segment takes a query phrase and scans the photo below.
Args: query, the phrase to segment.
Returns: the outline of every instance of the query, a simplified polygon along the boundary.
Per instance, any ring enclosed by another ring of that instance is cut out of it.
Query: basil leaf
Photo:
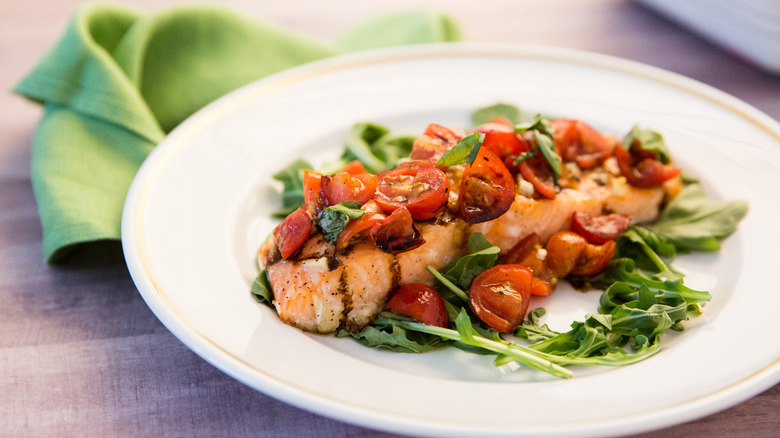
[[[273,212],[271,216],[284,218],[294,211],[303,204],[304,200],[303,185],[303,170],[313,168],[306,160],[298,159],[272,176],[275,180],[279,181],[283,184],[282,199],[282,207],[278,210]]]
[[[709,200],[700,184],[689,184],[667,206],[661,214],[657,222],[646,227],[651,231],[666,239],[679,249],[683,250],[716,251],[720,249],[720,241],[736,231],[737,226],[747,213],[748,205],[745,201],[729,201],[725,202]]]
[[[539,131],[543,133],[552,137],[554,133],[554,128],[549,119],[541,114],[537,114],[530,122],[516,124],[514,129],[516,133],[523,133],[529,131]]]
[[[272,291],[269,280],[268,279],[267,272],[264,268],[257,275],[251,287],[251,293],[258,301],[267,305],[273,308],[272,302],[274,297]]]
[[[441,157],[437,163],[437,166],[449,166],[463,164],[472,164],[474,161],[485,138],[485,134],[477,132],[469,135],[460,140],[456,145],[449,150]]]
[[[479,252],[491,248],[495,248],[496,246],[489,242],[482,233],[478,232],[474,232],[469,235],[469,238],[467,244],[470,252],[473,253]]]
[[[358,201],[346,201],[336,205],[328,207],[317,214],[317,221],[323,233],[323,236],[327,242],[334,244],[340,234],[348,224],[351,219],[359,219],[365,212],[359,208],[363,205]]]
[[[377,173],[388,170],[396,166],[401,159],[407,157],[411,152],[415,137],[390,134],[387,128],[373,123],[363,122],[353,125],[345,143],[346,149],[343,154],[341,160],[344,164],[356,159],[361,161],[370,172]]]
[[[471,120],[474,126],[492,122],[499,117],[503,117],[513,124],[521,122],[521,111],[516,106],[503,103],[498,103],[493,105],[477,109],[471,114]]]
[[[525,161],[535,156],[539,152],[539,148],[534,148],[529,151],[520,153],[516,158],[513,163],[513,164],[517,165],[524,161]]]
[[[356,123],[351,129],[345,143],[346,149],[345,153],[361,161],[367,168],[376,173],[387,170],[386,164],[373,153],[371,146],[374,143],[380,138],[389,132],[385,127],[371,123]]]
[[[636,143],[644,150],[654,152],[658,160],[665,165],[671,163],[671,157],[666,144],[661,134],[651,130],[641,128],[638,126],[634,126],[624,139],[623,146],[628,151],[632,145]]]
[[[443,271],[443,275],[462,288],[468,290],[474,278],[486,270],[494,266],[497,260],[500,250],[500,248],[491,244],[481,233],[472,233],[469,237],[468,245],[472,253],[451,262]]]
[[[381,137],[375,142],[370,145],[372,153],[381,160],[385,165],[385,169],[390,169],[396,167],[401,160],[409,157],[416,137],[405,135],[399,135],[390,133]]]
[[[549,166],[552,172],[555,185],[558,186],[558,180],[562,173],[562,169],[561,160],[557,153],[554,141],[554,128],[549,119],[541,115],[536,115],[532,121],[524,124],[515,125],[515,133],[523,133],[529,131],[533,131],[534,137],[538,147]]]
[[[561,159],[558,155],[553,138],[552,133],[543,133],[537,130],[538,131],[534,131],[534,137],[538,147],[551,169],[553,174],[553,178],[556,186],[558,185],[558,178],[560,178],[562,171]]]

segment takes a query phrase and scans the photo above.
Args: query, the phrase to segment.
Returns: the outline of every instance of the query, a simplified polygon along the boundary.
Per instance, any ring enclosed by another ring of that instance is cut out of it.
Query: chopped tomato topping
[[[423,135],[415,139],[410,157],[413,160],[425,161],[435,163],[462,138],[450,129],[437,124],[430,124],[426,129]]]
[[[300,207],[284,219],[273,231],[274,241],[280,252],[282,258],[286,259],[296,252],[309,236],[312,226],[312,222],[310,217],[304,207]]]
[[[496,218],[508,211],[515,197],[515,188],[514,179],[505,165],[490,149],[481,147],[473,163],[466,166],[461,182],[459,196],[459,216],[466,222],[472,224],[488,221]]]
[[[434,217],[445,208],[448,200],[450,187],[449,181],[443,171],[429,163],[423,162],[407,162],[400,167],[383,174],[379,180],[374,199],[384,211],[390,213],[401,207],[406,207],[415,220],[427,220]]]
[[[343,171],[332,175],[323,176],[321,183],[321,190],[326,199],[329,206],[338,204],[347,201],[354,201],[365,202],[372,198],[376,190],[378,179],[377,175],[366,173],[352,175]]]
[[[411,214],[406,207],[399,207],[383,220],[373,225],[369,232],[372,239],[380,250],[387,253],[396,254],[414,249],[425,243],[424,239],[414,226],[413,219]]]
[[[326,207],[328,203],[321,191],[322,183],[323,174],[305,169],[303,177],[304,202],[303,206],[307,211],[311,217],[316,217],[317,213]]]
[[[528,151],[528,146],[524,139],[515,133],[513,126],[500,123],[493,122],[478,126],[475,131],[486,134],[481,147],[487,147],[500,158],[501,158],[508,169],[513,170],[518,168],[514,163],[519,154]]]
[[[537,192],[542,196],[551,199],[556,198],[556,189],[552,172],[548,163],[541,153],[537,153],[534,157],[522,161],[519,165],[520,172],[524,179],[532,184]]]
[[[367,212],[357,220],[350,221],[343,231],[339,235],[336,244],[336,248],[340,250],[346,248],[351,240],[362,231],[369,230],[375,225],[385,220],[387,215],[380,213],[369,213]]]
[[[368,172],[361,161],[357,160],[353,160],[345,166],[341,171],[346,172],[352,175],[356,175],[363,174]]]
[[[632,146],[629,152],[620,145],[615,146],[615,156],[621,173],[631,185],[642,188],[656,187],[673,178],[680,174],[681,169],[666,165],[657,160],[654,152],[645,150],[640,147]]]
[[[603,163],[612,153],[613,145],[609,140],[589,125],[579,120],[561,120],[550,121],[554,128],[554,140],[561,153],[562,158],[567,161],[573,161],[577,163],[578,167],[585,169],[595,167]]]
[[[630,223],[630,216],[621,214],[614,214],[598,216],[594,217],[580,212],[576,212],[572,214],[571,229],[572,231],[584,237],[590,244],[603,244],[610,240],[615,240],[627,229]]]

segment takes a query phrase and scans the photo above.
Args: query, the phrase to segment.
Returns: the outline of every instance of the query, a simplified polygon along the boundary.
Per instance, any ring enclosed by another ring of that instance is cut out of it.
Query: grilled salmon
[[[577,212],[595,216],[618,213],[630,216],[632,223],[648,222],[656,218],[664,201],[679,183],[679,179],[647,188],[636,187],[627,183],[613,156],[596,166],[588,165],[583,168],[571,161],[565,164],[558,186],[559,192],[552,198],[543,196],[519,173],[513,174],[515,191],[508,210],[494,219],[475,224],[466,223],[458,214],[460,180],[465,178],[462,166],[451,166],[439,177],[450,185],[439,180],[436,192],[441,200],[430,204],[441,209],[432,219],[416,220],[414,226],[426,243],[400,253],[386,252],[364,231],[343,247],[328,243],[316,228],[293,254],[283,259],[275,239],[270,239],[259,250],[260,269],[266,269],[274,297],[273,303],[282,321],[305,331],[326,334],[342,328],[356,333],[373,321],[386,304],[391,293],[403,284],[418,283],[433,285],[434,279],[426,269],[428,265],[440,270],[467,253],[467,243],[470,233],[480,232],[505,254],[530,234],[536,234],[543,243],[556,233],[570,228],[572,215]],[[426,131],[427,145],[433,144],[436,158],[462,134],[442,135],[444,128],[435,125],[438,129]],[[393,196],[384,198],[386,203],[395,202],[396,195],[408,179],[413,181],[416,167],[412,164],[392,184]],[[418,182],[408,188],[416,194],[423,193],[430,188]],[[364,196],[365,186],[354,180],[355,196]],[[308,197],[321,189],[306,188]],[[354,192],[340,191],[339,196],[349,196]],[[382,212],[375,204],[372,211]]]
[[[388,254],[378,249],[372,242],[363,241],[352,244],[344,251],[334,252],[334,246],[326,242],[320,234],[316,234],[306,241],[296,256],[285,260],[281,258],[272,240],[267,241],[260,250],[259,258],[261,266],[267,270],[274,297],[274,305],[282,321],[306,331],[317,333],[331,333],[342,327],[350,331],[358,331],[371,322],[384,306],[391,292],[403,284],[414,283],[434,284],[434,277],[425,269],[428,264],[439,270],[466,253],[466,240],[469,233],[467,224],[445,213],[435,221],[417,225],[426,243],[416,249],[398,254]]]

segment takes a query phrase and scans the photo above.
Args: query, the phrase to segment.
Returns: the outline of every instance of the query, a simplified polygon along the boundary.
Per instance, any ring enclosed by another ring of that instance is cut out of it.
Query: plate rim
[[[203,334],[180,313],[155,282],[148,261],[144,259],[144,243],[138,230],[142,228],[143,214],[138,208],[148,194],[151,182],[174,156],[177,149],[185,146],[187,138],[197,135],[197,126],[208,126],[210,121],[217,120],[268,92],[334,70],[351,68],[369,63],[385,63],[422,57],[440,56],[445,57],[481,56],[492,57],[532,56],[538,59],[561,60],[617,71],[668,85],[706,99],[756,126],[780,143],[780,124],[764,113],[734,96],[690,78],[655,67],[622,58],[577,50],[535,45],[483,43],[447,43],[387,48],[337,56],[309,63],[260,79],[223,96],[197,112],[176,128],[151,153],[134,179],[127,196],[122,218],[122,245],[129,271],[142,297],[158,319],[182,342],[195,353],[236,380],[279,400],[327,417],[352,424],[397,433],[433,434],[444,433],[466,436],[477,431],[443,427],[428,421],[406,420],[400,424],[396,414],[380,413],[365,408],[357,416],[355,406],[307,392],[304,388],[299,388],[277,380],[227,351]],[[530,432],[549,436],[566,435],[574,432],[588,434],[618,434],[653,430],[712,414],[741,402],[776,384],[780,379],[780,356],[774,361],[747,377],[715,392],[647,415],[634,416],[623,422],[610,423],[610,427],[599,427],[568,429],[534,430]],[[518,430],[490,430],[491,435],[517,434]]]

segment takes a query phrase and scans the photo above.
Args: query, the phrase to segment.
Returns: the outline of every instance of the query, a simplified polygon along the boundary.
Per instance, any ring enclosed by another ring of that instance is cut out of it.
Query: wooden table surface
[[[60,36],[71,12],[79,2],[72,0],[29,0],[0,2],[0,137],[0,436],[291,436],[391,436],[322,417],[282,403],[244,386],[203,361],[168,332],[145,305],[127,272],[119,244],[111,241],[80,252],[62,266],[47,266],[42,261],[41,230],[30,180],[30,143],[41,109],[8,91]],[[320,2],[293,0],[282,2],[239,0],[224,2],[253,17],[273,22],[327,40],[353,23],[383,11],[426,7],[449,12],[462,26],[466,40],[529,43],[573,48],[619,56],[677,72],[726,91],[780,120],[780,78],[760,70],[636,4],[626,0],[551,0],[540,2],[506,0],[486,2],[457,0],[373,2],[354,0]],[[776,437],[780,427],[780,384],[763,393],[717,414],[641,436]],[[125,3],[149,11],[182,1],[144,0]]]

